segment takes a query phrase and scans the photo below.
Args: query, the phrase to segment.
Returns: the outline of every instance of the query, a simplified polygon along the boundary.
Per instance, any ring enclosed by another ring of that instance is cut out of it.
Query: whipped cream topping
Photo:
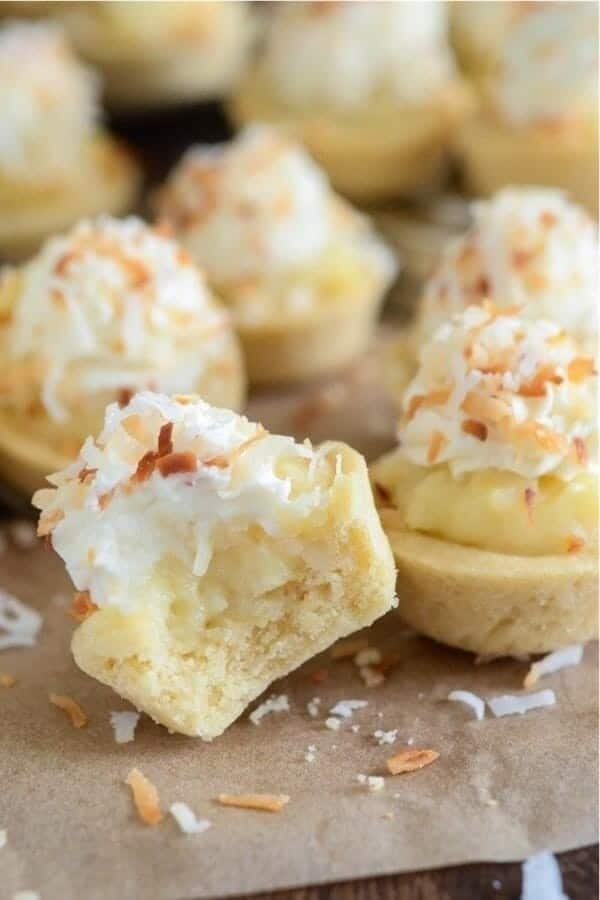
[[[331,191],[327,178],[302,148],[266,126],[252,125],[230,143],[211,148],[195,147],[188,151],[170,177],[159,198],[159,214],[171,224],[186,247],[218,288],[243,286],[248,297],[246,313],[253,304],[250,296],[253,278],[259,281],[260,306],[265,307],[264,282],[283,280],[305,267],[317,264],[332,245],[349,246],[367,267],[386,281],[393,276],[396,267],[390,252],[375,236],[366,218],[355,212]],[[290,309],[297,303],[312,304],[319,297],[298,296],[293,284],[288,286],[284,304]]]
[[[59,26],[48,23],[12,23],[0,28],[0,177],[43,183],[68,176],[76,164],[83,145],[95,130],[98,117],[99,84],[94,74],[74,57]]]
[[[82,222],[65,235],[50,239],[33,260],[15,274],[18,284],[18,296],[6,342],[9,366],[23,360],[33,359],[43,372],[38,386],[43,404],[50,417],[60,422],[70,417],[61,400],[64,390],[84,403],[95,393],[109,391],[114,397],[121,387],[136,390],[152,386],[171,392],[194,390],[209,360],[221,354],[222,343],[229,335],[227,314],[216,305],[198,270],[178,244],[134,217],[119,220],[102,216],[94,221]]]
[[[375,94],[384,91],[398,104],[410,107],[426,103],[436,96],[456,71],[446,37],[447,27],[445,5],[438,2],[374,2],[362,0],[347,2],[281,3],[274,13],[264,50],[263,67],[272,87],[286,103],[303,106],[327,105],[344,111],[364,107]]]
[[[598,8],[595,2],[554,2],[533,4],[528,14],[521,17],[510,30],[501,53],[497,72],[492,78],[490,89],[492,99],[501,115],[510,122],[519,125],[541,122],[577,121],[582,118],[596,120],[598,113]]]
[[[153,566],[165,557],[175,557],[198,578],[206,572],[212,556],[216,530],[242,531],[257,525],[269,534],[292,539],[298,522],[322,506],[338,478],[343,478],[340,457],[331,458],[327,444],[314,450],[308,442],[299,444],[289,437],[271,435],[258,424],[192,397],[173,397],[142,391],[124,409],[115,404],[107,407],[104,428],[97,440],[87,439],[76,462],[48,479],[56,487],[37,491],[33,503],[42,510],[38,533],[52,535],[52,545],[61,556],[78,591],[89,591],[93,602],[99,606],[110,604],[128,610],[143,593]]]
[[[520,315],[526,318],[550,318],[567,330],[590,352],[595,352],[598,324],[598,227],[583,209],[572,203],[559,191],[539,188],[508,189],[500,192],[489,201],[482,201],[472,204],[473,224],[468,233],[447,244],[437,269],[426,284],[417,319],[417,331],[422,341],[426,339],[451,315],[490,296],[498,306],[520,304]]]
[[[411,462],[426,467],[446,462],[454,476],[481,469],[501,469],[529,478],[550,474],[567,482],[585,471],[597,471],[597,430],[596,425],[597,377],[592,358],[584,354],[559,326],[546,320],[527,321],[514,310],[501,310],[486,302],[483,306],[473,306],[440,327],[432,339],[422,347],[418,372],[404,395],[398,432],[401,454]]]

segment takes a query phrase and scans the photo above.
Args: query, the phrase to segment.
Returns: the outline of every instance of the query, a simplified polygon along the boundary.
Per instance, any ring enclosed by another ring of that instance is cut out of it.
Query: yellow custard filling
[[[492,469],[467,473],[454,478],[447,466],[419,467],[406,461],[393,451],[378,461],[371,471],[377,502],[382,507],[390,507],[397,512],[402,527],[459,544],[499,553],[524,556],[537,556],[580,552],[595,547],[598,530],[598,487],[596,478],[591,474],[583,474],[567,482],[549,475],[529,480],[514,473]]]
[[[372,298],[376,301],[386,280],[376,266],[371,264],[360,247],[348,242],[340,242],[329,245],[319,260],[309,265],[292,269],[278,276],[252,277],[229,284],[216,284],[215,288],[219,296],[234,312],[241,325],[248,327],[255,325],[279,325],[279,317],[294,321],[312,320],[317,315],[351,305],[353,300],[359,302]]]

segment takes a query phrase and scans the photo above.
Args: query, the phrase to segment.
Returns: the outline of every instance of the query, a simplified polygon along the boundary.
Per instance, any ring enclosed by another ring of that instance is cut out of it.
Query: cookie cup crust
[[[545,653],[571,644],[584,642],[598,637],[598,558],[593,551],[577,554],[537,556],[520,556],[495,553],[446,541],[406,529],[396,511],[384,508],[380,513],[383,526],[391,545],[398,570],[398,591],[402,618],[420,632],[437,641],[478,654],[496,656]]]

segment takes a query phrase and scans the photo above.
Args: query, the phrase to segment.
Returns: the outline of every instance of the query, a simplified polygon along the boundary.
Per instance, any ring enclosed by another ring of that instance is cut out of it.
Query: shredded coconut
[[[315,697],[307,703],[307,710],[310,717],[315,718],[319,715],[320,710],[321,698],[319,697]]]
[[[524,861],[522,865],[522,887],[521,900],[569,900],[562,890],[562,879],[559,865],[554,855],[547,851],[542,851]]]
[[[341,719],[332,716],[327,718],[324,723],[326,727],[330,730],[335,731],[339,731],[341,724]]]
[[[344,718],[350,718],[355,710],[362,709],[368,705],[368,701],[362,700],[349,699],[340,701],[333,707],[329,711],[332,715]]]
[[[304,757],[306,762],[310,763],[314,761],[316,757],[316,745],[309,745],[306,752]]]
[[[287,695],[281,695],[277,696],[273,695],[257,707],[249,716],[251,722],[255,725],[259,725],[264,717],[272,713],[283,712],[289,712],[290,708]]]
[[[359,784],[367,787],[370,792],[376,792],[382,790],[385,784],[385,779],[380,776],[368,776],[364,774],[358,774],[356,778]]]
[[[554,691],[547,689],[542,691],[523,696],[505,695],[489,699],[487,703],[495,717],[517,714],[523,714],[533,709],[552,706],[556,704],[556,699]]]
[[[110,721],[114,731],[115,741],[120,744],[134,741],[136,727],[140,718],[140,713],[132,711],[111,711],[110,716]]]
[[[378,744],[378,745],[382,746],[387,744],[390,745],[394,744],[397,739],[398,733],[398,729],[394,729],[389,731],[379,729],[374,732],[373,736]]]
[[[581,661],[583,656],[583,645],[572,645],[553,652],[532,664],[524,681],[524,687],[528,689],[534,686],[542,676],[553,673],[562,669],[578,665]]]
[[[202,833],[209,829],[212,825],[211,821],[207,819],[198,819],[190,807],[185,802],[175,802],[170,807],[170,812],[177,823],[182,832],[189,835]]]
[[[0,588],[0,650],[17,647],[30,647],[35,645],[42,623],[42,618],[36,611],[28,607],[12,595]]]
[[[369,665],[359,667],[359,675],[366,686],[367,687],[376,687],[381,685],[385,680],[384,674],[378,670],[370,666]]]
[[[360,725],[356,724],[352,724],[350,728],[351,731],[356,734],[357,733],[360,731]]]
[[[477,695],[469,691],[461,690],[454,690],[448,694],[448,700],[453,701],[460,702],[472,708],[475,714],[475,717],[478,721],[484,719],[485,713],[485,701]]]

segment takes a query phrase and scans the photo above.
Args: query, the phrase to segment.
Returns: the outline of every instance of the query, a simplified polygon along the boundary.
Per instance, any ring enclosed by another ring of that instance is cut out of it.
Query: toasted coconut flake
[[[315,683],[321,683],[325,681],[329,678],[329,670],[325,668],[321,668],[313,671],[310,676],[311,681]]]
[[[588,456],[587,447],[584,441],[581,437],[573,437],[573,444],[575,452],[576,457],[580,465],[586,466],[588,462]]]
[[[156,453],[153,451],[147,451],[139,460],[134,474],[131,479],[132,483],[137,484],[141,484],[150,478],[154,470],[156,462]]]
[[[140,819],[146,824],[154,826],[161,822],[163,818],[163,814],[160,808],[158,793],[156,787],[137,768],[133,768],[126,777],[125,783],[131,787],[134,803]]]
[[[58,708],[66,712],[71,720],[72,725],[76,728],[81,728],[86,725],[88,720],[86,715],[80,706],[74,699],[67,695],[59,695],[52,692],[49,696],[50,702]]]
[[[586,544],[585,540],[582,536],[573,534],[567,537],[566,546],[567,552],[570,554],[574,554],[579,552],[584,548]]]
[[[418,410],[422,408],[426,408],[444,405],[448,400],[451,394],[451,389],[433,391],[424,395],[414,395],[409,402],[406,413],[406,418],[410,421]]]
[[[375,496],[379,506],[384,506],[382,505],[391,506],[392,504],[392,494],[389,489],[378,482],[374,482],[373,486],[374,488]]]
[[[578,665],[581,661],[583,656],[583,646],[579,644],[562,648],[547,655],[532,664],[526,677],[523,684],[524,688],[528,689],[536,685],[540,678],[545,675],[570,667]]]
[[[449,693],[448,700],[451,701],[460,702],[472,708],[475,714],[475,717],[478,721],[484,719],[485,713],[485,701],[477,695],[469,691],[461,690],[456,690]]]
[[[41,514],[37,530],[38,537],[46,537],[50,535],[56,526],[64,517],[64,513],[61,509],[57,509]]]
[[[557,385],[563,383],[564,379],[554,366],[545,365],[540,367],[533,377],[520,385],[518,392],[521,396],[528,397],[543,397],[545,394],[549,383]]]
[[[568,900],[562,889],[562,879],[559,865],[554,855],[547,851],[543,851],[525,860],[522,866],[522,887],[521,900]]]
[[[595,374],[595,369],[594,360],[590,357],[577,357],[568,364],[567,371],[568,377],[570,382],[578,383]]]
[[[120,408],[123,408],[128,405],[134,395],[134,391],[129,388],[123,387],[119,389],[117,396],[117,401]]]
[[[273,812],[280,812],[289,801],[290,797],[284,794],[267,794],[253,793],[236,795],[225,793],[218,794],[217,800],[220,805],[240,808]]]
[[[448,442],[448,440],[443,433],[437,430],[434,430],[431,435],[427,455],[427,462],[431,464],[435,463],[444,447]]]
[[[209,466],[215,466],[219,468],[227,468],[233,465],[236,460],[253,444],[269,434],[261,425],[259,425],[255,434],[234,448],[228,453],[214,456],[207,459],[203,460],[204,465]]]
[[[67,613],[78,622],[82,622],[94,613],[99,608],[91,599],[89,591],[84,591],[74,593],[71,607]]]
[[[429,749],[416,749],[410,748],[397,753],[386,761],[386,765],[389,772],[393,775],[401,774],[415,771],[429,765],[439,758],[439,752]]]
[[[176,474],[193,473],[197,471],[197,459],[195,454],[189,450],[185,452],[173,452],[157,460],[156,465],[161,475],[165,477]]]
[[[159,432],[157,453],[159,457],[167,456],[173,452],[172,431],[173,433],[173,422],[168,422],[161,427]]]
[[[352,637],[347,639],[338,641],[331,649],[329,654],[331,659],[336,660],[340,660],[353,657],[359,652],[368,647],[368,639],[365,637]]]
[[[475,392],[468,392],[461,405],[461,409],[468,415],[477,420],[484,419],[489,422],[495,423],[499,422],[511,415],[510,406],[504,401],[498,398],[481,395]]]
[[[131,414],[121,420],[121,426],[126,433],[131,437],[142,442],[145,436],[145,426],[142,417],[137,414]]]
[[[554,691],[550,690],[545,690],[538,692],[523,696],[505,695],[493,698],[487,701],[488,705],[495,717],[500,717],[508,715],[523,714],[533,709],[547,707],[555,705],[556,700]]]
[[[8,688],[13,687],[16,683],[16,678],[9,673],[4,672],[0,672],[0,687]]]
[[[190,807],[185,802],[175,802],[170,806],[169,810],[182,832],[189,835],[202,833],[209,829],[212,825],[211,821],[207,819],[198,819]]]
[[[487,426],[482,422],[477,421],[473,419],[467,419],[463,421],[461,428],[463,432],[472,436],[478,440],[483,441],[487,440],[488,432]]]

